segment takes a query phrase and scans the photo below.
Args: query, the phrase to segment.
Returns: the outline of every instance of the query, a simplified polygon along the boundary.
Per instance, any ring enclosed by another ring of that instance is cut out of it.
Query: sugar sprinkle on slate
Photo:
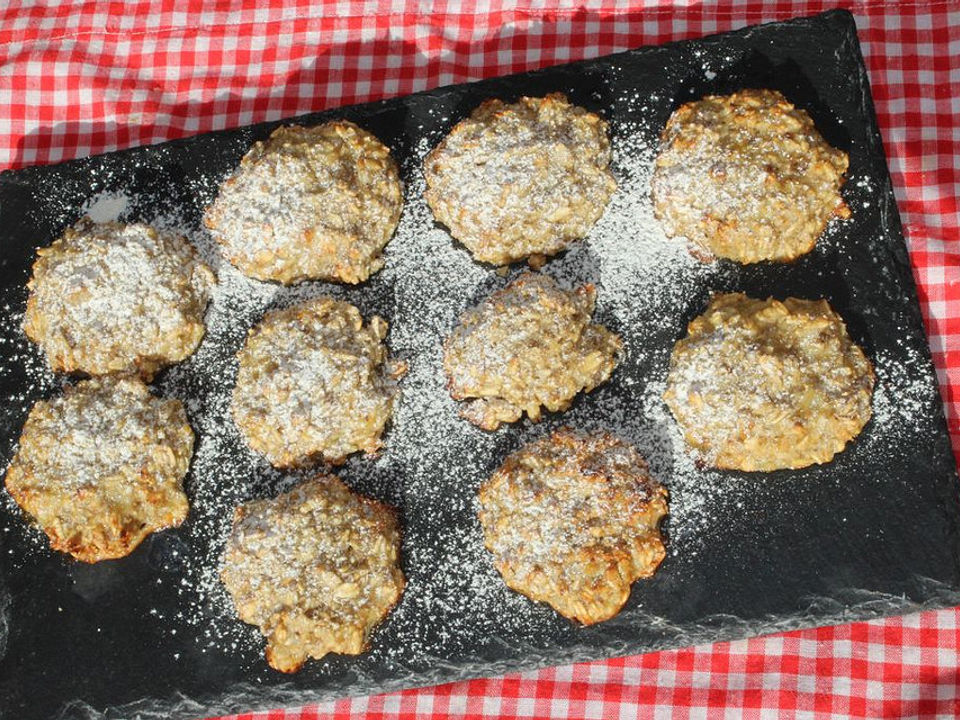
[[[370,659],[407,665],[457,653],[485,639],[512,637],[528,644],[570,626],[549,609],[508,590],[492,566],[475,519],[474,492],[511,450],[562,425],[609,429],[635,444],[670,491],[669,546],[662,572],[678,559],[695,559],[729,506],[744,508],[743,490],[719,473],[698,468],[661,399],[670,347],[649,344],[649,330],[684,332],[685,321],[702,310],[704,288],[727,289],[735,280],[727,264],[700,264],[679,241],[668,241],[653,216],[648,194],[655,147],[649,127],[622,123],[613,125],[613,171],[620,187],[589,237],[549,262],[543,270],[566,288],[593,281],[598,291],[595,319],[624,336],[627,364],[654,367],[648,378],[618,367],[609,383],[577,401],[569,412],[487,434],[461,419],[445,388],[441,345],[462,312],[524,270],[517,265],[502,277],[490,266],[479,264],[435,222],[422,197],[424,183],[419,162],[440,137],[423,139],[401,171],[406,183],[405,205],[398,232],[385,250],[386,268],[359,288],[314,282],[288,288],[247,279],[220,258],[206,231],[186,222],[184,208],[158,206],[155,199],[107,192],[90,198],[83,208],[98,220],[127,219],[135,211],[159,227],[185,233],[215,270],[220,281],[207,314],[208,333],[194,357],[157,378],[157,391],[183,399],[198,439],[187,487],[191,500],[190,521],[181,532],[184,542],[160,534],[173,573],[182,605],[178,611],[155,609],[149,618],[171,633],[189,633],[204,651],[228,652],[260,668],[262,641],[257,630],[238,621],[219,581],[219,559],[235,504],[250,498],[276,495],[312,473],[278,472],[245,447],[230,417],[229,402],[237,367],[235,357],[248,329],[268,310],[326,294],[355,303],[367,318],[377,312],[392,324],[387,341],[392,355],[411,364],[382,452],[374,459],[355,456],[335,472],[355,489],[401,507],[401,516],[419,514],[404,533],[403,563],[409,582],[403,599],[374,640]],[[890,438],[909,431],[915,414],[929,402],[928,389],[911,366],[918,358],[885,354],[873,359],[877,365],[874,428],[861,439],[874,452],[897,452]],[[20,330],[21,314],[7,307],[0,316],[0,345],[14,348],[0,359],[0,375],[19,362],[27,369],[30,387],[1,400],[22,417],[37,396],[54,392],[62,381],[47,370]],[[209,177],[193,190],[207,202],[214,196],[219,178]],[[633,602],[642,607],[643,583],[635,584]],[[41,534],[30,544],[47,553]],[[833,231],[822,248],[833,249]]]

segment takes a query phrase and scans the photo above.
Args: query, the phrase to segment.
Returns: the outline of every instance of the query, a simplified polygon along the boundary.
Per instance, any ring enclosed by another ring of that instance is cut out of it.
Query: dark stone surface
[[[624,99],[634,93],[659,99],[647,104],[645,123],[655,134],[678,104],[696,96],[750,86],[777,88],[811,113],[827,139],[851,155],[851,176],[872,177],[873,187],[849,192],[874,193],[868,207],[843,226],[829,250],[788,265],[739,268],[724,277],[723,288],[705,288],[689,305],[698,313],[711,289],[739,289],[756,296],[825,296],[847,321],[852,335],[871,356],[912,353],[911,382],[925,391],[911,431],[877,441],[898,447],[896,453],[871,454],[867,444],[857,443],[828,466],[763,476],[727,473],[727,480],[757,502],[741,512],[731,508],[713,542],[693,556],[671,558],[616,619],[584,630],[558,618],[547,631],[504,628],[500,636],[469,635],[436,645],[437,652],[410,651],[309,663],[294,677],[270,672],[256,654],[198,646],[197,627],[185,625],[176,632],[144,618],[153,607],[174,618],[178,610],[177,561],[193,541],[188,526],[153,537],[127,559],[85,567],[39,548],[19,513],[6,508],[0,517],[0,713],[3,718],[191,718],[235,711],[305,704],[328,698],[438,683],[578,660],[594,659],[960,603],[957,476],[853,18],[839,11],[698,40],[636,50],[595,60],[308,116],[310,124],[337,116],[357,120],[387,143],[402,161],[420,138],[446,130],[488,96],[508,98],[563,90],[576,102],[622,121],[637,109]],[[0,175],[0,304],[22,309],[34,248],[47,244],[74,220],[82,202],[101,189],[132,188],[143,195],[189,197],[199,178],[226,174],[254,138],[266,137],[275,123]],[[434,531],[437,522],[473,522],[468,511],[445,513],[442,498],[419,498],[399,480],[393,495],[408,525],[405,550]],[[9,459],[29,403],[11,401],[0,408],[0,458]],[[25,372],[0,375],[2,397],[31,392]],[[374,640],[379,647],[400,641],[389,621]],[[661,331],[662,361],[683,324]],[[637,364],[617,372],[626,375],[650,370]],[[408,562],[408,576],[431,571]],[[717,71],[712,80],[703,73],[706,60]],[[609,393],[623,387],[615,377]]]

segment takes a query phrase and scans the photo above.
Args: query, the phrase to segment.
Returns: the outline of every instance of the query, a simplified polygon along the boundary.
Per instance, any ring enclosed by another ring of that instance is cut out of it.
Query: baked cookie
[[[216,279],[184,238],[142,224],[94,223],[85,217],[49,246],[39,250],[33,269],[23,326],[25,334],[42,348],[53,371],[86,373],[92,375],[138,372],[147,380],[159,369],[182,360],[193,353],[205,333],[204,314]]]
[[[606,122],[596,115],[569,103],[563,94],[551,94],[541,98],[525,97],[510,105],[495,99],[482,103],[468,118],[460,122],[425,159],[426,199],[437,219],[481,261],[502,265],[527,258],[535,265],[568,247],[574,241],[585,236],[604,211],[617,185],[609,168],[611,153]]]
[[[319,659],[329,653],[354,654],[364,653],[373,630],[388,614],[403,592],[405,580],[399,565],[400,533],[394,509],[356,494],[334,476],[326,475],[307,481],[275,499],[250,501],[237,508],[221,567],[221,579],[233,599],[239,619],[259,627],[267,641],[266,658],[271,667],[283,672],[296,672],[308,657]]]
[[[689,324],[687,337],[678,341],[672,352],[664,399],[679,424],[689,445],[698,450],[706,463],[717,468],[756,471],[800,468],[829,461],[857,436],[870,418],[874,373],[870,362],[848,336],[843,321],[824,300],[757,300],[738,293],[715,295],[706,311]]]
[[[235,171],[221,186],[218,197],[205,213],[204,221],[228,261],[249,277],[288,284],[319,279],[353,284],[362,282],[383,267],[381,253],[398,224],[402,206],[402,187],[395,162],[388,149],[376,137],[350,122],[341,120],[312,127],[289,126],[276,129],[265,142],[256,142]]]
[[[61,396],[36,403],[29,413],[16,453],[4,477],[7,491],[49,537],[51,547],[88,563],[125,556],[134,550],[146,536],[157,530],[181,525],[188,513],[188,501],[181,485],[192,456],[194,437],[180,400],[155,398],[139,379],[106,377],[87,380],[66,388]]]
[[[278,467],[305,466],[321,459],[331,463],[339,463],[356,451],[375,452],[381,447],[381,434],[392,413],[399,378],[406,372],[406,364],[389,358],[383,341],[389,324],[375,315],[366,326],[358,309],[349,303],[322,297],[289,308],[270,312],[249,332],[245,345],[238,354],[239,368],[232,404],[233,418],[250,447]]]
[[[622,344],[620,337],[602,326],[590,323],[595,303],[595,289],[590,283],[571,291],[563,290],[547,275],[525,273],[462,315],[456,328],[444,343],[444,364],[451,396],[457,400],[469,399],[461,411],[462,416],[483,429],[494,430],[502,423],[516,422],[526,412],[531,421],[539,421],[542,406],[551,411],[567,410],[577,393],[590,390],[606,381],[619,361]]]
[[[479,518],[485,534],[485,545],[493,555],[495,565],[509,587],[537,601],[549,603],[558,613],[587,625],[614,617],[626,602],[633,581],[652,576],[666,554],[658,525],[667,512],[667,491],[649,475],[647,464],[632,446],[606,432],[585,433],[565,428],[527,445],[511,455],[478,492]]]
[[[848,164],[847,154],[828,145],[805,110],[797,109],[778,92],[770,90],[745,90],[725,96],[710,96],[684,105],[672,114],[664,130],[652,180],[652,196],[655,213],[669,237],[687,237],[698,255],[710,260],[714,256],[749,264],[761,261],[790,261],[810,251],[832,217],[849,218],[850,211],[840,194]]]

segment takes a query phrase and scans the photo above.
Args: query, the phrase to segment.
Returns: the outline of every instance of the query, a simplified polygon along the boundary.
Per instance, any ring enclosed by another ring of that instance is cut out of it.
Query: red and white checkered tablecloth
[[[11,0],[0,11],[0,168],[51,162],[486,77],[508,73],[842,7],[855,13],[956,451],[960,459],[960,13],[958,0],[825,2],[812,0],[770,0],[618,2],[539,0],[521,8],[509,2],[350,0],[321,3],[293,0],[190,2],[173,0]],[[238,716],[247,719],[460,717],[465,718],[759,717],[960,718],[960,608],[865,623],[831,627],[330,703],[323,706]]]

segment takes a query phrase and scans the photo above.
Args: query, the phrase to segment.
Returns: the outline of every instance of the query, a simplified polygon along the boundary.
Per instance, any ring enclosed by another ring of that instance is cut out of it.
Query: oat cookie
[[[425,159],[426,199],[436,216],[473,254],[476,260],[502,265],[530,257],[534,265],[568,247],[574,241],[585,236],[604,211],[617,185],[609,168],[611,153],[606,122],[596,115],[569,103],[563,94],[551,94],[541,98],[525,97],[510,105],[496,99],[485,101],[466,119],[460,122]]]
[[[401,596],[406,581],[399,566],[400,533],[394,509],[356,494],[334,476],[326,475],[307,481],[275,499],[250,501],[237,508],[221,567],[221,579],[233,599],[240,620],[258,626],[267,640],[266,659],[273,668],[283,672],[296,672],[308,657],[319,659],[330,653],[355,654],[364,653],[373,630],[388,614]]]
[[[479,491],[479,518],[484,530],[486,546],[494,556],[494,563],[509,587],[537,601],[547,602],[563,615],[587,625],[614,617],[626,602],[633,581],[652,576],[666,554],[658,525],[667,512],[667,491],[649,475],[647,464],[632,446],[607,432],[586,433],[565,428],[521,448],[510,456]]]
[[[182,486],[192,455],[194,436],[180,401],[155,397],[139,379],[106,377],[87,380],[66,388],[61,396],[36,403],[30,412],[20,438],[18,449],[4,480],[9,493],[49,537],[51,547],[87,563],[122,557],[133,551],[147,535],[157,530],[181,525],[188,512],[188,501]]]
[[[769,90],[745,90],[726,96],[711,96],[683,105],[671,116],[664,130],[652,180],[653,208],[667,235],[688,238],[696,254],[709,258],[714,256],[751,264],[762,260],[789,261],[811,251],[832,217],[849,218],[850,211],[840,194],[848,164],[847,154],[828,145],[805,110],[797,109],[778,92]]]
[[[204,314],[216,279],[184,238],[142,224],[94,223],[85,217],[49,246],[39,250],[33,269],[23,326],[26,335],[43,349],[50,367],[56,371],[86,373],[92,375],[139,372],[147,380],[160,368],[183,360],[195,351],[205,333]]]
[[[789,298],[784,301],[751,299],[742,294],[716,294],[706,311],[690,323],[687,336],[676,343],[672,354],[664,399],[682,429],[687,442],[700,453],[706,463],[718,468],[757,471],[800,468],[829,461],[857,436],[870,418],[874,373],[870,362],[849,337],[843,321],[824,300],[814,301]]]
[[[444,343],[444,363],[451,395],[456,400],[468,399],[461,412],[462,416],[482,428],[493,431],[502,423],[516,422],[525,412],[532,421],[540,420],[541,406],[552,412],[567,409],[578,392],[591,390],[606,381],[619,361],[622,344],[620,337],[602,326],[590,323],[595,303],[595,288],[588,284],[571,291],[562,290],[549,276],[525,273],[462,315],[457,327]]]
[[[381,447],[381,434],[392,413],[399,378],[406,372],[406,364],[389,358],[383,341],[389,328],[387,322],[374,315],[366,326],[358,309],[349,303],[322,297],[286,309],[270,312],[249,332],[245,345],[238,354],[239,368],[232,404],[233,418],[251,448],[265,455],[277,467],[303,466],[322,459],[335,464],[356,451],[375,452]]]
[[[388,149],[376,137],[350,122],[340,120],[313,127],[290,126],[277,128],[265,142],[256,142],[235,171],[221,186],[219,195],[205,213],[204,221],[229,261],[248,277],[290,284],[305,280],[318,279],[354,284],[362,282],[383,267],[381,253],[398,224],[402,206],[402,187],[395,162]]]

